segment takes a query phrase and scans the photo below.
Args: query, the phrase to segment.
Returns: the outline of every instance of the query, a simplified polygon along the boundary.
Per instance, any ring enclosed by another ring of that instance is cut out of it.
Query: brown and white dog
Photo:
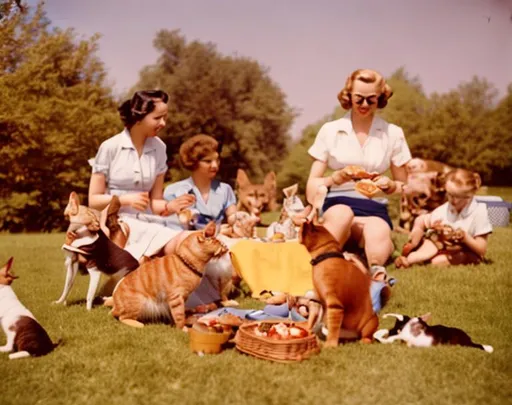
[[[68,239],[62,247],[66,256],[65,260],[66,278],[63,291],[60,297],[55,303],[66,305],[66,300],[74,283],[80,264],[84,265],[90,277],[89,286],[86,299],[86,310],[91,310],[94,299],[102,273],[110,277],[108,289],[112,289],[117,282],[128,273],[139,267],[139,262],[129,253],[109,239],[100,225],[100,213],[81,204],[77,194],[73,191],[63,214],[70,219],[68,234],[74,234],[73,240]],[[115,240],[119,238],[113,235]]]
[[[53,343],[45,330],[37,321],[34,316],[18,299],[11,286],[12,282],[19,277],[13,274],[11,270],[13,259],[12,256],[7,263],[0,270],[0,320],[7,339],[6,344],[0,347],[0,352],[14,352],[9,355],[9,359],[14,359],[32,356],[41,356],[50,353],[58,344]]]
[[[276,211],[278,207],[276,199],[276,191],[277,187],[276,180],[276,176],[274,172],[269,172],[265,177],[263,184],[253,184],[249,179],[245,171],[238,168],[236,182],[236,189],[238,196],[237,210],[241,211],[245,211],[259,217],[262,212],[271,211]]]

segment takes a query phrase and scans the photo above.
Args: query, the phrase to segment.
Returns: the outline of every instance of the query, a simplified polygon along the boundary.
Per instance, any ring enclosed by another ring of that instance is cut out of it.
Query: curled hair
[[[358,69],[348,76],[344,88],[339,93],[337,97],[343,109],[347,110],[352,107],[352,103],[351,96],[353,89],[354,82],[358,80],[367,83],[376,83],[379,94],[378,97],[377,108],[384,108],[387,104],[388,100],[393,94],[391,87],[386,82],[382,75],[373,70],[367,69]]]
[[[476,191],[480,188],[481,184],[481,178],[479,174],[468,170],[459,168],[460,169],[455,169],[447,173],[446,178],[446,182],[453,182],[456,186],[470,189]]]
[[[121,119],[124,124],[129,130],[136,122],[140,121],[154,110],[156,101],[160,101],[167,103],[169,98],[168,94],[161,90],[147,90],[143,91],[139,91],[135,92],[132,98],[124,101],[118,109]]]
[[[206,157],[214,153],[218,152],[218,147],[219,145],[216,139],[208,135],[200,134],[190,138],[181,145],[179,151],[180,160],[183,167],[189,170],[195,170],[198,166],[199,162]]]

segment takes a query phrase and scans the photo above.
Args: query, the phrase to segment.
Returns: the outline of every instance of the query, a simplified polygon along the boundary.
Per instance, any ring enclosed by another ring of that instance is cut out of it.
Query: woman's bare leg
[[[355,217],[351,228],[353,237],[359,246],[364,246],[364,248],[368,263],[370,267],[374,265],[383,266],[391,255],[394,249],[393,243],[391,237],[391,230],[388,224],[382,219],[378,217]]]
[[[350,236],[351,225],[354,218],[354,214],[350,207],[343,205],[334,205],[327,210],[323,215],[324,222],[322,224],[340,244],[342,248]]]

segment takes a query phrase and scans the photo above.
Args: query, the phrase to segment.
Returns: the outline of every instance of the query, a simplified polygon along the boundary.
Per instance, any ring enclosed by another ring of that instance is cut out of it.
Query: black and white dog
[[[409,347],[430,347],[436,345],[457,345],[477,348],[490,353],[494,351],[493,346],[474,343],[468,334],[462,330],[457,328],[440,325],[429,326],[426,321],[430,319],[430,313],[417,317],[412,318],[403,314],[387,313],[382,318],[393,317],[397,318],[393,329],[380,329],[374,333],[374,338],[381,343],[391,343],[398,340],[406,342]]]

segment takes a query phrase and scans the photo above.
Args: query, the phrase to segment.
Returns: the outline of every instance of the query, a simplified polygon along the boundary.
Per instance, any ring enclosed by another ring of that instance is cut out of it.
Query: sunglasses
[[[378,100],[376,95],[364,96],[357,94],[353,94],[355,95],[352,95],[353,102],[358,105],[362,105],[366,100],[367,105],[370,106],[376,104]]]

